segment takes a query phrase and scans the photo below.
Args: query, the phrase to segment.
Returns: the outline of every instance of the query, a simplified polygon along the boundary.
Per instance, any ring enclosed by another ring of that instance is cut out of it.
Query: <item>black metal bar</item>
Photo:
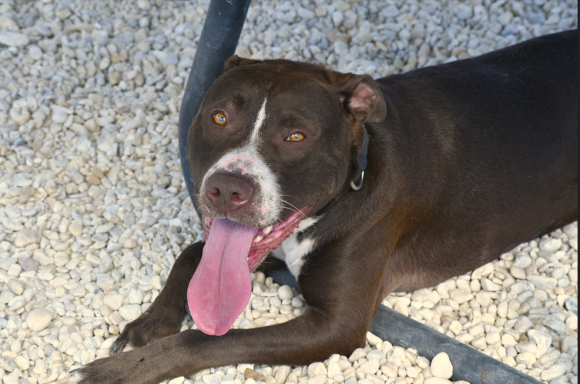
[[[381,305],[378,310],[369,331],[384,340],[388,341],[394,345],[417,350],[418,354],[431,360],[440,352],[447,353],[453,366],[453,380],[464,380],[474,384],[543,384],[529,376],[494,359],[478,351],[393,310]]]
[[[225,60],[234,54],[237,46],[251,0],[211,0],[200,38],[194,60],[187,83],[181,106],[179,121],[179,149],[182,169],[190,197],[196,210],[198,210],[193,197],[194,186],[188,161],[187,144],[189,129],[207,91],[216,78],[221,74]]]

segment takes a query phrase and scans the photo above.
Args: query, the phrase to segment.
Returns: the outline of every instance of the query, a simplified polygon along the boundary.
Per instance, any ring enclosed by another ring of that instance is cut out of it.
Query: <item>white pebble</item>
[[[431,367],[430,367],[432,375],[435,377],[443,379],[448,379],[452,377],[453,373],[453,367],[447,354],[443,352],[441,352],[434,357],[431,363]]]
[[[36,332],[44,330],[49,324],[52,318],[51,313],[47,309],[43,308],[38,308],[33,310],[27,315],[26,320],[29,329]]]

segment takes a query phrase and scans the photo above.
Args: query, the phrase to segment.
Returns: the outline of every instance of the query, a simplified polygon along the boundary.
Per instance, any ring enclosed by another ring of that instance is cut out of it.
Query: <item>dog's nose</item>
[[[252,199],[254,189],[252,183],[246,178],[242,176],[234,174],[216,173],[207,179],[206,194],[208,198],[216,208],[225,213],[235,211],[240,209],[247,205]]]

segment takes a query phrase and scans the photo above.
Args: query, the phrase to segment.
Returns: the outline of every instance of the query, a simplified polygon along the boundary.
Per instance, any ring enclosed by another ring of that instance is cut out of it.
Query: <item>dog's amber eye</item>
[[[292,134],[287,138],[288,141],[297,142],[302,141],[305,137],[302,133],[298,132],[296,132]]]
[[[227,119],[224,113],[220,112],[216,112],[218,113],[213,114],[213,119],[216,124],[223,126],[227,124]]]

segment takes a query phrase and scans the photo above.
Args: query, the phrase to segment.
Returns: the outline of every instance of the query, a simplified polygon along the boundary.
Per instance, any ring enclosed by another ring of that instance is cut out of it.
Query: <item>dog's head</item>
[[[196,201],[205,220],[206,237],[212,218],[223,218],[261,229],[256,237],[260,240],[270,237],[272,241],[286,238],[309,212],[314,213],[344,190],[357,166],[357,159],[363,145],[363,123],[383,121],[386,115],[385,101],[376,83],[369,75],[360,76],[335,72],[318,65],[281,60],[261,61],[244,59],[234,56],[227,61],[222,74],[209,89],[190,130],[188,154],[195,186]],[[281,241],[273,241],[267,248],[277,247]]]
[[[266,228],[280,223],[299,210],[305,211],[322,207],[348,185],[363,144],[362,126],[366,122],[379,122],[385,118],[386,110],[384,99],[376,83],[367,75],[340,74],[317,65],[280,60],[262,61],[244,59],[234,56],[226,62],[223,74],[217,79],[208,92],[190,129],[188,154],[195,186],[196,201],[203,216],[207,218],[225,217],[253,227]]]
[[[377,85],[371,77],[337,73],[316,65],[283,60],[261,61],[241,59],[235,56],[227,60],[223,73],[209,89],[189,132],[188,155],[194,183],[196,201],[204,218],[205,245],[203,258],[191,282],[188,297],[191,313],[199,327],[207,333],[220,334],[226,332],[247,303],[251,289],[250,273],[269,252],[279,246],[309,214],[314,215],[349,185],[358,163],[357,159],[364,145],[364,123],[384,120],[386,113],[385,101]],[[303,221],[305,225],[314,221]]]

